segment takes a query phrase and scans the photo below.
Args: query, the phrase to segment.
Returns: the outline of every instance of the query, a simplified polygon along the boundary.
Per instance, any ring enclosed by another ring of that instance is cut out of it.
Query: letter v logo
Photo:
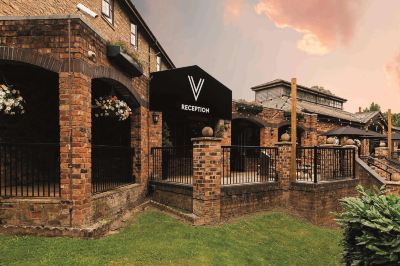
[[[196,101],[197,101],[202,89],[204,83],[204,79],[200,78],[200,79],[197,85],[196,86],[193,77],[194,76],[188,76],[189,81],[195,100]]]

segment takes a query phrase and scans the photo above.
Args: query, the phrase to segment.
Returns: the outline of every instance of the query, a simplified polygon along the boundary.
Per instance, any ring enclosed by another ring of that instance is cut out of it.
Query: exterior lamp
[[[154,124],[157,124],[159,120],[159,113],[158,112],[154,112],[152,115],[153,120]]]

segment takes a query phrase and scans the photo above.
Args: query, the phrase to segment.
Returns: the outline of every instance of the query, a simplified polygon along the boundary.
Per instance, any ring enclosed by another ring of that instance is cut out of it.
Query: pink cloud
[[[311,54],[323,55],[330,52],[340,45],[345,45],[349,43],[354,34],[357,21],[360,16],[360,9],[366,1],[360,0],[304,0],[300,1],[286,0],[259,0],[255,7],[256,13],[260,15],[264,14],[280,28],[291,28],[303,34],[302,38],[298,41],[297,46],[299,49]]]
[[[244,0],[225,0],[223,7],[224,9],[224,21],[227,23],[229,23],[236,20],[241,16],[243,8],[245,3]]]
[[[396,85],[400,87],[400,52],[398,55],[394,57],[392,61],[391,61],[385,65],[385,70],[386,78],[388,79],[389,83],[393,83],[394,81],[395,85]]]

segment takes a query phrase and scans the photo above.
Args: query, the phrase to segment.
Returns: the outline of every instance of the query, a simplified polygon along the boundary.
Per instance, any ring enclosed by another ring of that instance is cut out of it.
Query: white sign
[[[200,94],[203,86],[204,84],[204,79],[200,78],[200,79],[197,85],[196,85],[194,81],[193,76],[188,76],[189,81],[195,100],[196,101],[197,101]]]

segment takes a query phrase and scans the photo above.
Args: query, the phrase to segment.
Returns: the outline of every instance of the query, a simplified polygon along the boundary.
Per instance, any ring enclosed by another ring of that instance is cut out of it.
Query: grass
[[[117,234],[96,240],[86,240],[63,238],[0,236],[0,265],[190,265],[327,265],[340,265],[340,255],[341,249],[339,245],[342,233],[338,230],[320,228],[282,213],[262,213],[240,219],[230,224],[214,227],[196,227],[182,223],[174,218],[155,210],[148,210],[135,218],[131,225],[127,227]]]

